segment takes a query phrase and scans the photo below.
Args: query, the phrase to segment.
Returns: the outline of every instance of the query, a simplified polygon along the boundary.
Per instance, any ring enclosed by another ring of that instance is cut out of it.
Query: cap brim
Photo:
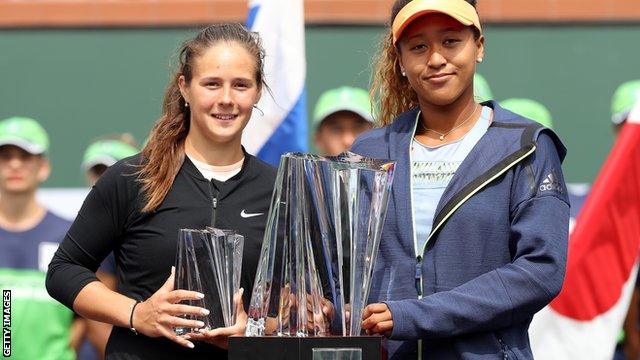
[[[370,123],[373,123],[374,121],[372,114],[361,109],[346,107],[337,107],[328,110],[321,114],[316,118],[314,122],[318,125],[328,117],[338,112],[343,111],[347,111],[352,112],[363,118],[365,120]]]
[[[612,115],[611,120],[613,124],[618,125],[624,122],[626,116],[623,115],[619,113],[617,114]]]
[[[23,139],[9,138],[0,139],[0,146],[9,145],[17,146],[18,147],[33,155],[40,155],[45,153],[46,149],[40,145],[34,144]]]
[[[109,156],[96,156],[82,163],[82,168],[86,171],[97,165],[104,165],[108,167],[112,166],[113,165],[117,162],[117,160]]]
[[[457,21],[466,26],[474,26],[480,31],[482,31],[478,16],[473,6],[463,0],[414,0],[405,6],[397,15],[392,25],[393,43],[396,44],[398,40],[409,25],[418,18],[429,14],[438,13],[444,14],[453,18]]]

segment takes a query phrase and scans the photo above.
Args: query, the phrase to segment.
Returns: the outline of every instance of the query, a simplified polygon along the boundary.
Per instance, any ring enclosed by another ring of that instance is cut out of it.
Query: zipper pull
[[[497,338],[499,343],[500,344],[503,356],[503,360],[508,360],[508,355],[507,348],[505,344],[501,338],[499,337]]]
[[[212,200],[211,207],[211,227],[216,227],[216,217],[217,203],[218,201],[217,196],[219,195],[219,191],[215,191],[214,186],[213,180],[212,179],[209,183],[209,185],[210,195]]]
[[[422,295],[422,288],[421,284],[422,276],[422,270],[421,266],[422,260],[422,256],[417,256],[417,262],[415,268],[415,286],[419,296],[421,297]]]

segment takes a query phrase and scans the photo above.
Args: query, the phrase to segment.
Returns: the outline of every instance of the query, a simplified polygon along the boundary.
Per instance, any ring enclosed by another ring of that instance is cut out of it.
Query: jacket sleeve
[[[121,167],[117,164],[110,167],[88,194],[77,216],[49,265],[46,280],[47,290],[52,297],[71,309],[75,298],[82,288],[91,282],[98,281],[95,272],[106,257],[116,246],[118,236],[121,231],[126,214],[127,190],[124,184],[126,175],[121,174]]]
[[[511,191],[510,242],[512,249],[512,259],[510,263],[479,276],[451,290],[434,293],[419,300],[412,299],[387,302],[393,317],[392,339],[438,338],[457,336],[479,331],[491,331],[529,320],[534,314],[550,302],[559,292],[563,283],[567,253],[569,209],[566,187],[562,176],[560,160],[554,143],[549,136],[543,133],[538,139],[536,150],[528,161],[517,167]]]

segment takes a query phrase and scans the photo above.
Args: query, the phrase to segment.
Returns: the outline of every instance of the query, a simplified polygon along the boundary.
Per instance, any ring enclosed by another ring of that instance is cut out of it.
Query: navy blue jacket
[[[434,218],[433,229],[424,248],[417,250],[413,222],[410,171],[410,147],[417,122],[418,108],[403,113],[389,125],[363,134],[352,147],[352,151],[370,157],[394,159],[398,161],[388,209],[370,291],[369,303],[384,302],[390,307],[394,325],[388,346],[390,359],[421,358],[442,359],[532,359],[527,331],[533,315],[552,300],[561,289],[565,270],[568,234],[569,204],[561,167],[566,150],[553,132],[532,121],[501,108],[495,101],[482,104],[494,109],[493,121],[485,134],[474,147],[455,173],[438,204]]]

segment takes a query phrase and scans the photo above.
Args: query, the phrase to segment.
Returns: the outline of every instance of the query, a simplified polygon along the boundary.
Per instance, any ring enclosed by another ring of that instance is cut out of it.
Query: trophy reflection
[[[246,336],[357,336],[361,334],[361,316],[367,300],[375,260],[390,193],[395,165],[393,161],[367,158],[348,152],[335,157],[327,157],[298,153],[285,153],[281,158],[250,305]]]

